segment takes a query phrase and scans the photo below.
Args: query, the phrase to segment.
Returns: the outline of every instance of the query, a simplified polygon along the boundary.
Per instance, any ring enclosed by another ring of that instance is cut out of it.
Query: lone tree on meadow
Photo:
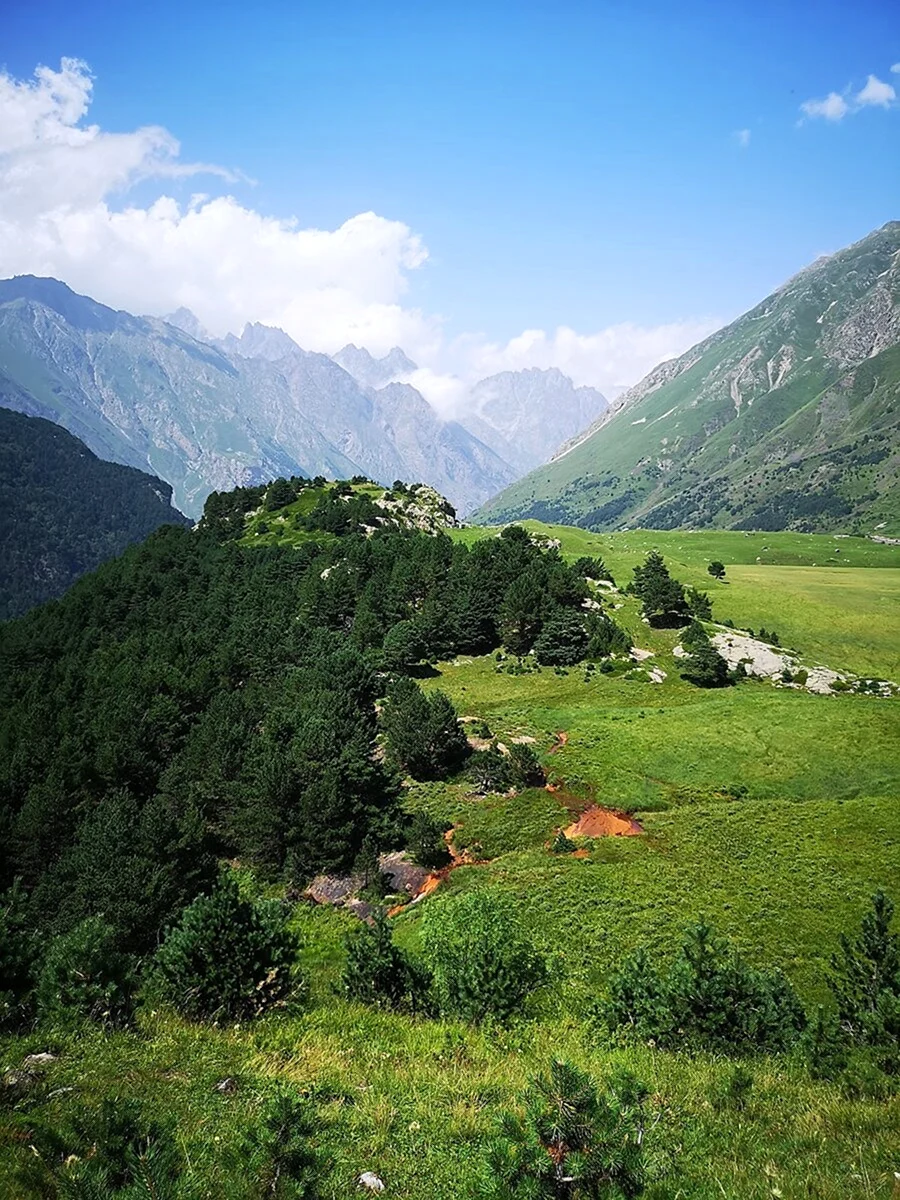
[[[726,574],[726,570],[724,565],[721,561],[715,560],[710,562],[707,568],[708,573],[717,580],[723,580]]]

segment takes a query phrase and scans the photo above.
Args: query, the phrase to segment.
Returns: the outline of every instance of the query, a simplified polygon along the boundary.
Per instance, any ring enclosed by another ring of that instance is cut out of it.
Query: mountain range
[[[745,315],[674,360],[661,364],[547,465],[539,467],[483,506],[474,519],[494,522],[532,517],[595,529],[703,527],[815,530],[892,527],[900,516],[900,222],[891,222],[856,244],[810,265]]]
[[[209,492],[294,474],[346,478],[361,474],[388,485],[396,478],[426,482],[445,494],[464,515],[521,475],[606,406],[602,395],[577,388],[557,372],[527,372],[532,426],[525,449],[519,449],[522,420],[487,398],[476,428],[440,416],[414,386],[403,380],[417,369],[398,347],[380,360],[351,345],[333,357],[303,350],[282,330],[249,323],[239,337],[212,338],[185,308],[163,320],[112,310],[52,279],[24,276],[0,282],[0,405],[60,423],[102,458],[152,472],[171,484],[178,509],[197,517]],[[560,395],[571,400],[568,414]]]

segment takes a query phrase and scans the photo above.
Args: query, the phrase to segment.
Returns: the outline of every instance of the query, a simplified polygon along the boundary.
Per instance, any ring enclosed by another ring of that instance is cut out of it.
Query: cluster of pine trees
[[[199,531],[167,527],[77,584],[64,598],[0,629],[0,889],[19,881],[30,927],[51,935],[67,933],[101,913],[120,951],[144,956],[192,899],[211,890],[219,858],[236,858],[297,884],[320,871],[349,870],[366,841],[381,849],[403,843],[403,821],[398,804],[399,771],[430,779],[457,769],[468,751],[451,704],[438,694],[426,698],[410,678],[389,679],[429,659],[498,648],[525,654],[542,638],[552,654],[554,630],[582,629],[578,653],[588,650],[585,572],[602,572],[602,562],[568,566],[555,550],[541,550],[519,526],[469,549],[443,536],[391,529],[368,536],[359,521],[337,538],[331,530],[296,547],[242,547],[233,539],[248,508],[268,501],[261,489],[239,489],[229,497],[213,496]],[[321,510],[326,525],[333,506],[349,511],[348,499],[336,494]],[[281,481],[285,499],[298,493],[307,481]],[[381,728],[375,703],[389,691]],[[390,753],[376,756],[376,739],[383,735]]]

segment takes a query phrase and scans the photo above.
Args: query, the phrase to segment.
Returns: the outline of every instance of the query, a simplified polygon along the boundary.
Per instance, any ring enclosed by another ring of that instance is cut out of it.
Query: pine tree
[[[315,1200],[318,1194],[317,1184],[322,1169],[313,1147],[316,1130],[315,1110],[311,1101],[283,1087],[267,1100],[257,1124],[244,1137],[237,1149],[238,1169],[242,1177],[252,1180],[256,1189],[253,1194],[278,1200]]]
[[[859,1041],[877,1044],[900,1041],[900,937],[890,930],[894,909],[892,900],[880,891],[872,897],[872,906],[863,918],[859,934],[852,939],[842,934],[840,941],[840,951],[832,957],[829,984],[836,999],[839,1017],[846,1030]]]
[[[631,1076],[621,1075],[602,1093],[590,1077],[568,1062],[553,1061],[549,1074],[532,1080],[525,1093],[525,1116],[505,1115],[498,1137],[491,1143],[480,1193],[484,1197],[560,1200],[598,1200],[606,1195],[612,1200],[628,1200],[643,1194],[645,1179],[643,1143],[646,1089]]]
[[[660,627],[678,627],[686,624],[689,618],[689,610],[682,585],[672,578],[661,555],[656,551],[651,551],[647,556],[644,563],[633,569],[634,577],[632,588],[642,602],[643,615],[654,625]]]
[[[276,901],[257,906],[241,898],[235,879],[225,874],[212,894],[198,898],[185,910],[177,926],[170,930],[156,956],[156,967],[166,995],[176,1008],[192,1019],[207,1019],[220,1016],[230,1019],[247,1019],[282,1001],[299,985],[295,970],[297,947]]]

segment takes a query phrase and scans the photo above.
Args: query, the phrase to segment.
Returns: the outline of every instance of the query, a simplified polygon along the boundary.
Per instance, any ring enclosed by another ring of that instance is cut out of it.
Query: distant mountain
[[[400,347],[394,347],[382,358],[375,358],[366,350],[349,343],[331,357],[359,383],[365,386],[378,389],[391,382],[397,381],[417,370],[417,365],[409,359]]]
[[[329,356],[304,352],[283,331],[249,325],[240,337],[210,344],[184,329],[203,332],[189,311],[172,314],[181,326],[108,308],[54,280],[26,276],[0,282],[0,405],[61,424],[104,459],[149,470],[171,483],[178,507],[196,517],[208,493],[290,474],[347,478],[362,473],[389,485],[395,478],[426,482],[442,491],[464,514],[515,479],[515,469],[460,426],[443,424],[414,388],[380,397],[377,391],[361,385]]]
[[[613,416],[603,415],[556,460],[528,475],[482,507],[476,519],[496,521],[533,517],[582,525],[590,529],[703,527],[820,530],[887,525],[896,528],[900,517],[900,222],[892,222],[849,248],[813,264],[748,313],[675,360],[663,363],[621,398]]]
[[[171,506],[172,489],[168,484],[141,471],[100,460],[81,442],[56,424],[0,408],[0,621],[25,613],[29,608],[61,595],[74,580],[143,538],[164,523],[190,525],[190,521]]]
[[[471,395],[474,411],[464,419],[465,426],[519,470],[524,473],[547,461],[562,444],[609,411],[609,404],[601,392],[589,387],[576,387],[571,379],[555,368],[545,370],[531,369],[501,373],[482,380],[472,388]]]

